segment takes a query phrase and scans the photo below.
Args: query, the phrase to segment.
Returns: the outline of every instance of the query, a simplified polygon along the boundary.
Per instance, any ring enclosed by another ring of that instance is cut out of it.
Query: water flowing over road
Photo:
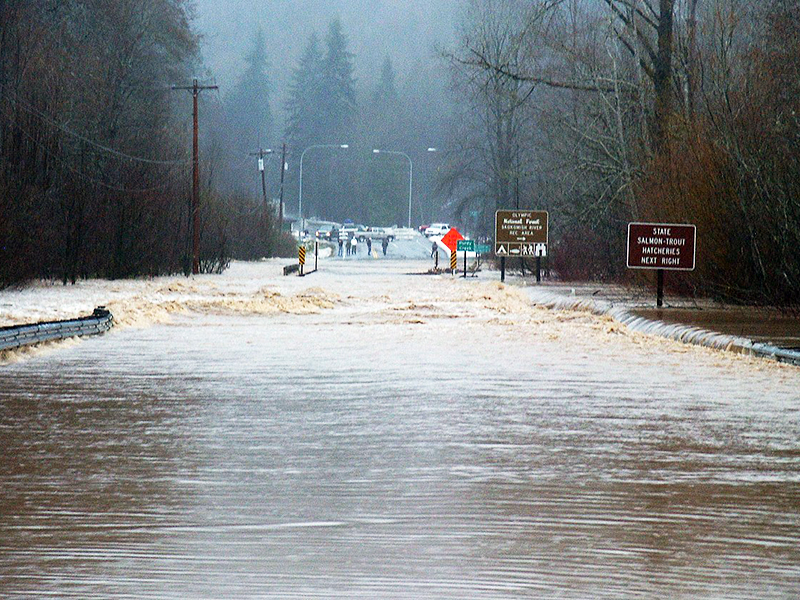
[[[423,261],[329,261],[311,278],[279,278],[277,263],[237,264],[223,277],[90,286],[71,292],[110,305],[125,326],[105,337],[64,345],[0,365],[0,597],[11,598],[203,599],[208,598],[794,598],[800,593],[800,370],[630,333],[609,319],[533,307],[519,291],[489,281],[413,275],[428,268]],[[66,291],[40,290],[43,303]]]

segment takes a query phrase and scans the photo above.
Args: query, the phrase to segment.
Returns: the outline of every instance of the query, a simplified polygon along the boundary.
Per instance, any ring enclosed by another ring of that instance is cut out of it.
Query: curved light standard
[[[403,156],[408,160],[410,169],[409,172],[409,196],[408,219],[408,227],[411,228],[411,213],[412,203],[413,181],[413,163],[411,159],[407,154],[403,152],[374,149],[373,154],[380,154],[382,153]]]
[[[309,150],[321,148],[330,148],[349,149],[349,144],[316,144],[308,147],[301,153],[299,183],[299,200],[298,217],[300,220],[300,234],[301,236],[304,229],[304,224],[302,214],[303,182],[303,160],[305,155]]]
[[[409,161],[409,195],[408,218],[408,228],[411,228],[412,217],[411,219],[412,207],[413,183],[413,163],[409,155],[403,152],[377,149],[373,149],[373,154],[382,154],[380,153],[403,156]],[[437,148],[428,148],[428,152],[437,152]]]

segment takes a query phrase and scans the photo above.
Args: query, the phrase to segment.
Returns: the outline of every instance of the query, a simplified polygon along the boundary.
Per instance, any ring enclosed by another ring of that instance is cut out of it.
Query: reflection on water
[[[472,327],[451,319],[415,328],[406,324],[341,325],[320,314],[308,317],[214,319],[116,334],[0,370],[0,489],[0,595],[6,598],[379,598],[623,598],[788,598],[800,591],[800,418],[796,386],[763,373],[731,375],[705,356],[690,365],[684,355],[654,362],[651,355],[622,357],[589,350],[571,354],[535,337],[525,344],[488,326]],[[450,340],[452,353],[432,350],[432,335]]]

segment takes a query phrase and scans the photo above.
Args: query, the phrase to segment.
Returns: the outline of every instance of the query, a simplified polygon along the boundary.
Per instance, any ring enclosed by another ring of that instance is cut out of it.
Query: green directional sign
[[[475,240],[457,240],[457,252],[475,252]]]
[[[487,244],[477,244],[476,247],[476,252],[480,254],[487,254],[491,252],[491,245]]]

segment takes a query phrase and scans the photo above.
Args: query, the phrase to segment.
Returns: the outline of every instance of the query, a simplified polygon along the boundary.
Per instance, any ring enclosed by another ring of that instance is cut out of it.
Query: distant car
[[[323,224],[316,232],[316,238],[322,240],[338,240],[339,234],[339,229],[333,225]]]
[[[395,240],[395,234],[393,228],[386,228],[376,227],[374,228],[369,228],[370,238],[371,236],[373,240],[386,238],[391,242]]]
[[[426,230],[431,226],[426,224],[427,225],[423,225],[419,226],[418,231],[423,234],[427,231]]]
[[[424,235],[429,238],[434,237],[444,237],[451,228],[449,224],[445,223],[434,223],[425,230]]]
[[[355,224],[351,222],[345,222],[340,230],[340,234],[344,236],[345,238],[350,237],[356,237],[360,241],[364,241],[366,238],[366,229],[364,225],[360,224]]]

